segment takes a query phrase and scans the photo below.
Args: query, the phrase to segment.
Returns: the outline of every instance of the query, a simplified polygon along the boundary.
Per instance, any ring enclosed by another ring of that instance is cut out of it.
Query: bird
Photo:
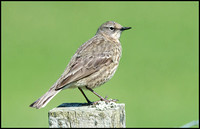
[[[106,98],[104,98],[94,91],[93,89],[100,86],[108,81],[112,78],[118,67],[119,63],[122,53],[122,48],[120,40],[121,33],[125,30],[131,29],[131,27],[124,27],[118,23],[111,21],[107,21],[100,26],[94,36],[80,46],[72,57],[68,64],[63,73],[59,78],[50,88],[46,93],[37,100],[28,106],[38,109],[45,107],[47,104],[56,94],[65,89],[72,88],[78,88],[85,98],[88,104],[92,104],[92,102],[88,99],[83,90],[88,90],[95,94],[96,96],[100,98],[100,101],[104,101],[109,102]]]

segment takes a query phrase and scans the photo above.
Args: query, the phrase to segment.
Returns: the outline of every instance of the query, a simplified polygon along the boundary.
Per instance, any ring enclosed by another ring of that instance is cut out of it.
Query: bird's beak
[[[123,27],[119,30],[123,31],[126,30],[131,29],[131,27]]]

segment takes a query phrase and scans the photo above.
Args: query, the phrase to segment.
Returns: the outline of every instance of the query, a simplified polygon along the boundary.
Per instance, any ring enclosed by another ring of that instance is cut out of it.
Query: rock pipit
[[[112,21],[108,21],[99,27],[95,36],[83,44],[76,52],[71,59],[64,72],[61,76],[45,94],[37,100],[30,105],[30,106],[38,109],[46,106],[47,103],[58,93],[62,90],[69,88],[78,88],[84,96],[88,103],[92,103],[85,95],[82,89],[88,89],[100,98],[102,101],[110,101],[102,97],[92,90],[111,79],[115,72],[119,64],[120,59],[122,52],[121,44],[119,40],[122,31],[130,29],[132,27],[124,27],[117,23]]]

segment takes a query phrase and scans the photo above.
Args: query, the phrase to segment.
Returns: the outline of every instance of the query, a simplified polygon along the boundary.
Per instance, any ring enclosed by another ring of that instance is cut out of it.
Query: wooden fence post
[[[64,103],[59,106],[55,108],[54,108],[48,112],[49,122],[49,127],[52,128],[76,128],[80,127],[87,128],[95,127],[110,128],[125,128],[125,104],[121,104],[112,102],[107,103],[107,104],[103,101],[99,101],[97,104],[88,106],[86,103]]]

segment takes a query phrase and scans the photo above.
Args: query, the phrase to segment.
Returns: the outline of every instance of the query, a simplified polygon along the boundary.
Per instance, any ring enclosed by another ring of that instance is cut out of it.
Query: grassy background
[[[48,111],[62,103],[67,102],[85,102],[84,98],[78,89],[61,91],[46,107],[40,110],[33,109],[28,106],[46,92],[50,87],[61,75],[68,63],[71,57],[80,45],[89,39],[94,36],[99,26],[106,21],[112,20],[117,22],[124,26],[130,26],[134,28],[122,33],[121,40],[123,51],[122,58],[118,69],[115,75],[110,81],[99,88],[94,90],[101,95],[115,99],[119,99],[119,103],[126,103],[126,127],[178,127],[193,120],[197,120],[199,116],[198,87],[198,78],[199,74],[198,63],[198,47],[199,23],[198,18],[199,2],[1,2],[1,28],[2,36],[1,51],[1,86],[1,121],[2,127],[48,127]],[[94,101],[99,99],[88,91],[86,91],[87,96]]]

